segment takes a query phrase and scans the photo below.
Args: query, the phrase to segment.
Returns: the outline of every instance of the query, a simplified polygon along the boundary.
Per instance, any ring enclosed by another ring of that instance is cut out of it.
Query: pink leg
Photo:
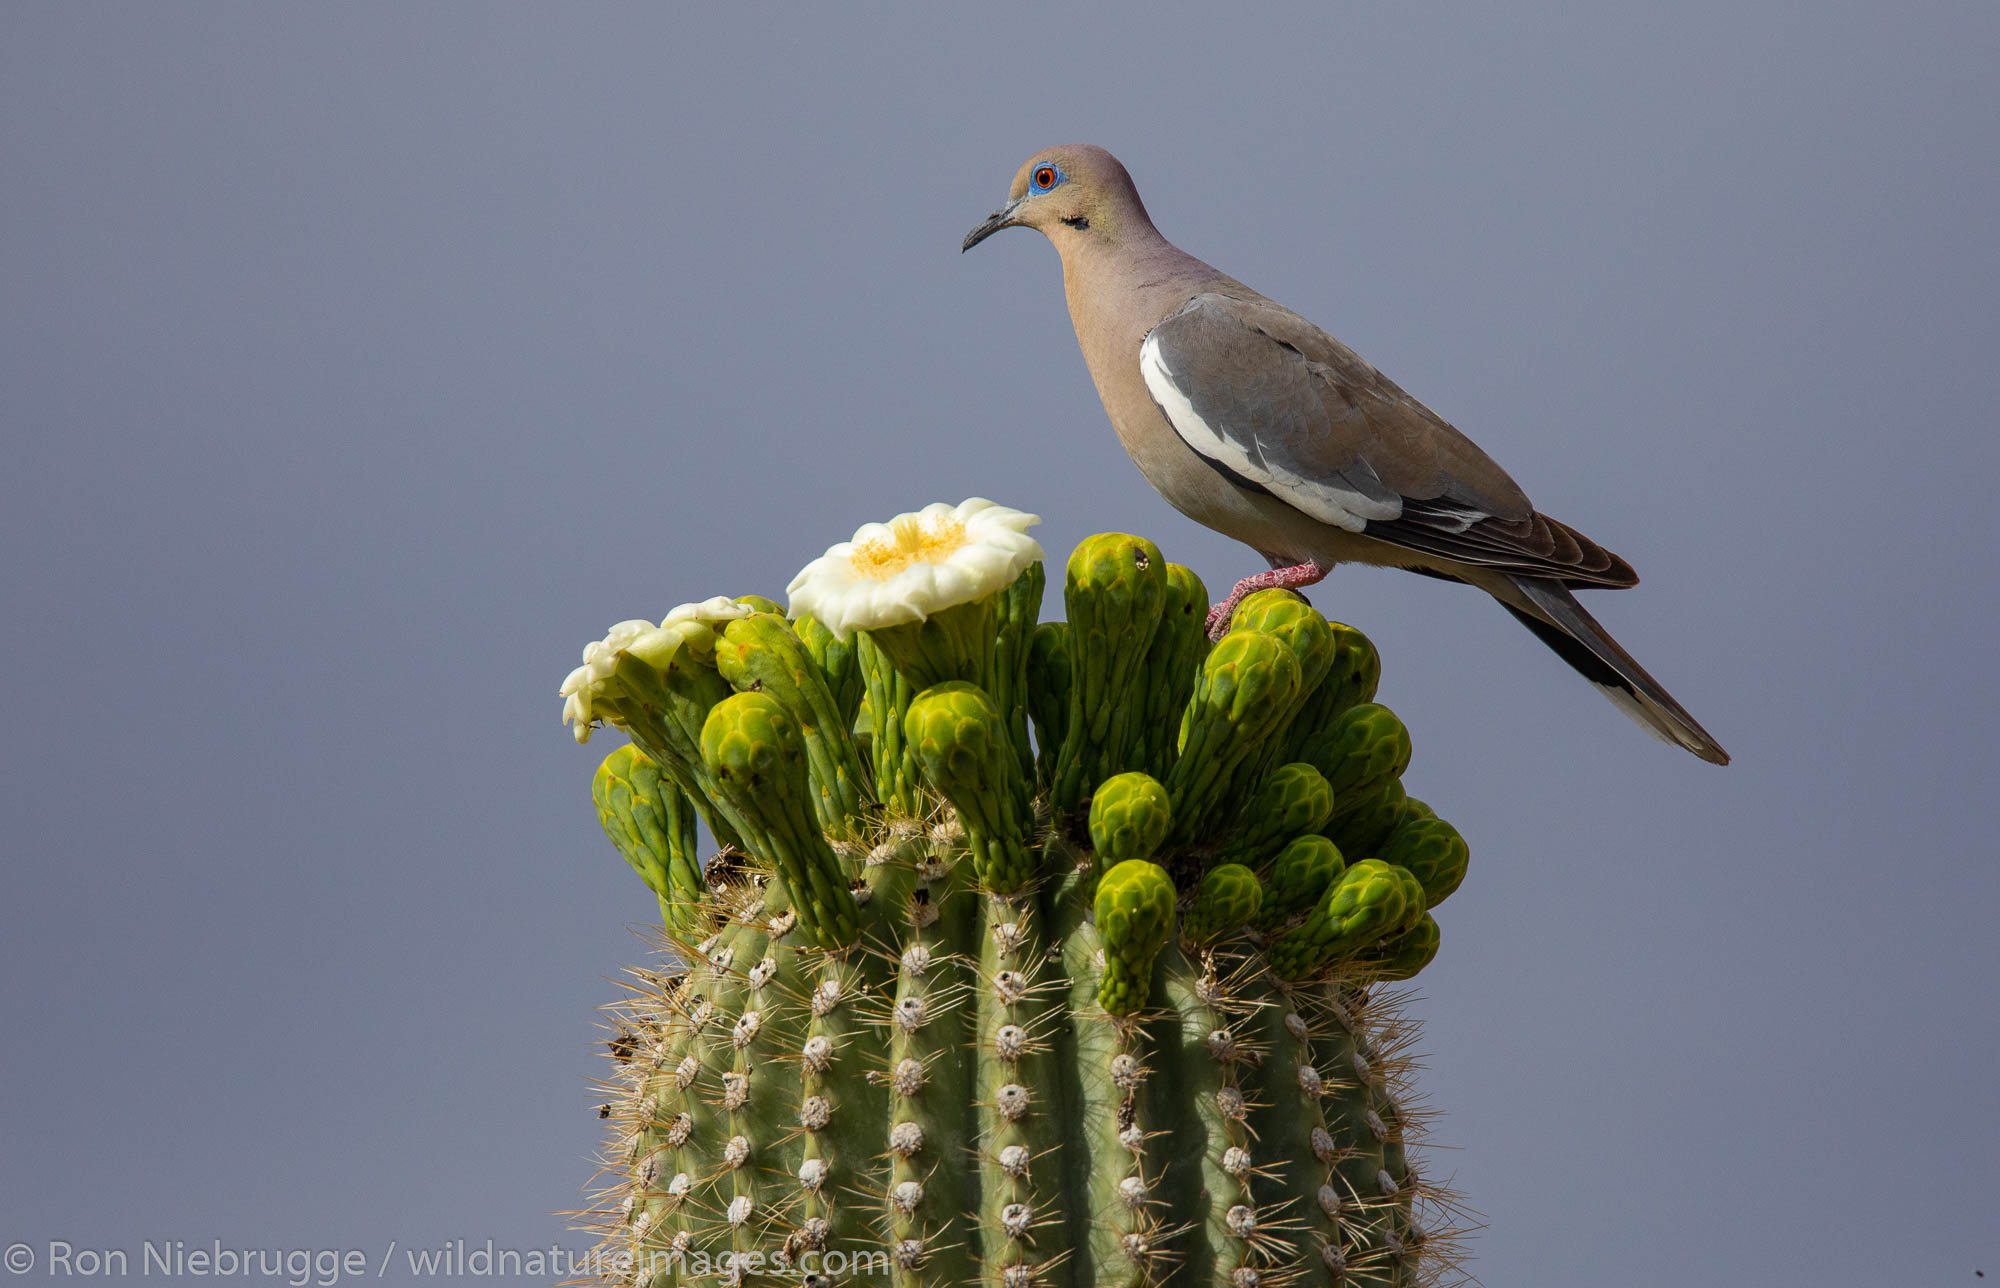
[[[1273,588],[1296,589],[1317,583],[1327,575],[1329,568],[1311,561],[1302,564],[1278,568],[1242,579],[1237,582],[1226,600],[1212,608],[1207,618],[1207,632],[1211,640],[1219,639],[1225,633],[1236,606],[1247,596],[1260,590]]]

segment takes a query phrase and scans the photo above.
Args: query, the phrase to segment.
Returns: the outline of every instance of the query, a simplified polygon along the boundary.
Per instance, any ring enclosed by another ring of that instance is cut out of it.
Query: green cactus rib
[[[795,1257],[829,1248],[862,1247],[872,1240],[878,1213],[854,1191],[870,1175],[882,1146],[879,1132],[890,1111],[887,1082],[869,1078],[877,1036],[863,1011],[872,985],[880,985],[879,975],[832,956],[819,961],[817,975],[807,975],[809,1016],[797,1058],[799,1085],[796,1107],[782,1101],[793,1114],[792,1123],[804,1132],[800,1161],[787,1175],[797,1186],[798,1215],[784,1242]],[[793,1127],[786,1123],[773,1134],[779,1140]]]
[[[697,945],[683,945],[690,966],[664,995],[657,1042],[641,1050],[650,1069],[628,1125],[636,1191],[628,1216],[641,1266],[693,1248],[697,1239],[712,1243],[716,1232],[701,1212],[725,1210],[735,1194],[726,1192],[717,1203],[717,1181],[728,1174],[722,1160],[731,1136],[729,1103],[736,1093],[731,1035],[745,1006],[747,976],[731,968],[736,960],[761,960],[770,949],[769,922],[746,908],[725,930]]]
[[[1322,1104],[1352,1089],[1329,1077],[1316,1056],[1335,1035],[1324,1014],[1308,1000],[1280,991],[1239,1025],[1246,1045],[1267,1069],[1259,1095],[1251,1102],[1249,1128],[1256,1145],[1251,1161],[1256,1164],[1257,1197],[1263,1211],[1274,1213],[1291,1227],[1287,1238],[1305,1265],[1307,1283],[1337,1283],[1325,1256],[1325,1247],[1341,1236],[1335,1217],[1324,1203],[1332,1142]]]
[[[966,682],[949,682],[926,689],[911,702],[904,722],[907,744],[931,786],[950,801],[965,829],[979,881],[987,889],[1007,893],[1022,889],[1036,874],[1037,857],[1029,851],[1026,834],[1030,821],[1023,806],[1025,792],[1005,718],[985,691]]]
[[[1028,654],[1028,705],[1036,741],[1035,780],[1044,792],[1053,784],[1058,754],[1065,741],[1072,675],[1068,625],[1064,622],[1044,622],[1037,625],[1030,640]]]
[[[1084,1147],[1065,1150],[1059,1175],[1072,1213],[1069,1243],[1072,1283],[1131,1286],[1146,1283],[1144,1262],[1127,1254],[1127,1238],[1144,1238],[1149,1226],[1150,1208],[1123,1200],[1130,1181],[1143,1186],[1147,1131],[1137,1090],[1145,1061],[1143,1028],[1132,1021],[1108,1016],[1096,1005],[1103,945],[1091,920],[1079,918],[1061,923],[1061,969],[1069,984],[1065,1001],[1074,1038],[1075,1108]]]
[[[695,933],[706,916],[701,905],[706,893],[697,852],[696,813],[687,795],[663,774],[660,765],[631,744],[613,751],[601,764],[593,780],[593,798],[604,833],[658,897],[663,926],[672,931]]]
[[[981,1053],[976,1097],[981,1121],[979,1152],[979,1238],[983,1253],[983,1280],[1001,1288],[1019,1276],[1039,1274],[1042,1263],[1067,1247],[1062,1189],[1053,1160],[1060,1156],[1068,1129],[1055,1040],[1063,1021],[1061,982],[1052,977],[1042,930],[1042,911],[1035,898],[984,895],[976,1011],[977,1045]]]
[[[721,1164],[713,1192],[716,1201],[728,1196],[721,1208],[729,1233],[729,1249],[740,1257],[774,1245],[782,1238],[781,1194],[772,1186],[761,1155],[791,1122],[786,1103],[795,1084],[781,1055],[800,1048],[803,1041],[802,1017],[795,1007],[773,1007],[778,993],[766,974],[776,974],[777,961],[766,938],[766,953],[754,962],[732,961],[726,969],[743,974],[740,1012],[729,1033],[729,1072],[723,1076],[724,1139],[720,1147]],[[801,968],[791,953],[786,964],[796,971]]]
[[[1299,1013],[1319,1017],[1307,1022],[1315,1071],[1321,1076],[1324,1137],[1314,1137],[1310,1148],[1325,1170],[1314,1203],[1320,1217],[1321,1264],[1335,1273],[1334,1282],[1385,1287],[1410,1283],[1416,1259],[1407,1255],[1416,1182],[1409,1169],[1395,1093],[1400,1061],[1382,1051],[1368,1013],[1372,1003],[1365,992],[1324,983],[1304,989],[1296,997]]]
[[[1220,830],[1226,823],[1225,806],[1237,789],[1237,772],[1273,731],[1299,690],[1300,670],[1294,652],[1281,638],[1259,631],[1237,630],[1228,632],[1207,655],[1182,718],[1179,736],[1179,756],[1166,782],[1174,806],[1173,844],[1192,844]]]
[[[1195,1283],[1228,1284],[1238,1268],[1266,1269],[1247,1237],[1255,1234],[1257,1205],[1248,1169],[1234,1167],[1232,1150],[1248,1151],[1248,1097],[1240,1083],[1238,1064],[1245,1052],[1236,1047],[1229,1004],[1221,979],[1186,961],[1174,961],[1165,973],[1164,994],[1174,1025],[1172,1039],[1176,1066],[1186,1077],[1177,1097],[1186,1107],[1176,1127],[1175,1151],[1198,1162],[1199,1187],[1187,1219],[1199,1236],[1187,1241],[1185,1274]]]
[[[1035,749],[1030,734],[1030,656],[1045,588],[1044,566],[1039,561],[1029,565],[1000,595],[996,601],[997,627],[993,658],[991,695],[1003,716],[1020,768],[1020,780],[1030,792],[1036,781]]]
[[[1169,573],[1166,560],[1150,541],[1121,532],[1086,537],[1068,560],[1065,588],[1072,678],[1068,713],[1050,801],[1056,814],[1067,814],[1079,807],[1102,778],[1137,767],[1132,759],[1145,707],[1140,689],[1146,660],[1166,604]]]
[[[854,943],[859,933],[858,909],[839,861],[814,822],[809,803],[804,741],[796,721],[777,699],[761,691],[736,694],[714,705],[704,724],[701,738],[702,756],[717,791],[742,821],[754,852],[773,861],[807,937],[822,948],[838,948]]]
[[[942,882],[912,903],[886,1025],[888,1040],[886,1079],[890,1095],[888,1138],[889,1173],[883,1182],[881,1224],[892,1255],[892,1283],[914,1287],[970,1282],[977,1274],[979,1249],[963,1215],[977,1206],[979,1195],[968,1160],[976,1154],[979,1126],[974,1110],[977,1063],[963,1057],[974,1041],[972,987],[965,965],[965,937],[951,933],[963,921],[954,907],[974,897],[966,893],[948,894]]]
[[[762,692],[780,701],[799,728],[807,755],[812,802],[821,831],[846,837],[860,819],[869,797],[867,778],[851,735],[851,719],[845,718],[811,653],[781,616],[760,612],[728,623],[718,637],[715,654],[719,674],[738,692]]]
[[[1402,786],[1409,734],[1374,697],[1381,664],[1368,640],[1283,592],[1251,596],[1216,646],[1186,633],[1207,598],[1198,580],[1137,538],[1108,533],[1084,543],[1067,570],[1071,622],[1037,623],[1038,568],[958,618],[889,646],[862,630],[846,645],[810,618],[787,624],[755,595],[735,621],[676,621],[594,670],[589,709],[633,736],[593,777],[592,798],[607,835],[656,898],[677,968],[641,970],[616,1016],[605,1262],[606,1288],[886,1280],[900,1288],[1165,1288],[1185,1284],[1412,1288],[1450,1273],[1449,1199],[1412,1163],[1410,1028],[1393,990],[1439,955],[1434,907],[1465,879],[1465,840]],[[695,857],[697,811],[736,852],[704,870]]]

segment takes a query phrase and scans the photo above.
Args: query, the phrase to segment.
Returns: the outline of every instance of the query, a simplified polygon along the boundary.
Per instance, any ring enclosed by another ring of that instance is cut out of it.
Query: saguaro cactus
[[[1027,516],[977,500],[867,526],[795,580],[789,620],[758,598],[715,599],[614,628],[562,687],[578,740],[607,723],[630,736],[600,767],[593,799],[608,836],[658,897],[667,964],[640,970],[615,1014],[604,1225],[606,1279],[633,1288],[699,1283],[888,1281],[896,1285],[1406,1285],[1432,1281],[1452,1268],[1452,1200],[1416,1164],[1408,1024],[1389,985],[1416,975],[1440,949],[1434,909],[1465,877],[1464,840],[1401,786],[1410,736],[1374,695],[1380,662],[1364,637],[1283,590],[1249,596],[1212,650],[1201,633],[1202,584],[1141,538],[1105,533],[1080,545],[1062,588],[1070,623],[1036,623],[1042,573]],[[721,848],[698,863],[697,818]]]

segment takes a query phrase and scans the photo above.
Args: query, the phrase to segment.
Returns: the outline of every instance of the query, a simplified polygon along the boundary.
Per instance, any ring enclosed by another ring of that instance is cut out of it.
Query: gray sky
[[[1737,756],[1724,771],[1652,743],[1480,595],[1410,576],[1337,572],[1315,602],[1373,635],[1418,751],[1407,781],[1469,836],[1475,858],[1423,987],[1442,1166],[1490,1222],[1471,1267],[1490,1285],[1957,1284],[2000,1272],[2000,1038],[1995,1019],[1995,433],[2000,12],[1990,4],[1351,6],[733,6],[22,3],[0,11],[0,652],[13,696],[0,758],[0,1240],[138,1249],[144,1239],[379,1251],[451,1240],[584,1246],[551,1212],[579,1205],[595,1143],[593,1027],[651,900],[597,833],[587,793],[596,759],[558,728],[556,683],[605,624],[713,593],[769,592],[860,521],[976,493],[1041,513],[1052,554],[1101,529],[1142,531],[1218,589],[1259,562],[1160,503],[1117,448],[1073,344],[1052,250],[1025,231],[956,253],[1033,148],[1091,140],[1120,154],[1169,237],[1325,325],[1482,443],[1546,509],[1631,559],[1646,585],[1589,604]]]

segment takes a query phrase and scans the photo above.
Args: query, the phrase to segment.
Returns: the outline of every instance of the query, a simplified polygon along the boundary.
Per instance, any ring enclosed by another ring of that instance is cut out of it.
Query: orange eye
[[[1052,187],[1055,181],[1055,174],[1052,168],[1044,166],[1038,169],[1034,175],[1034,181],[1037,187],[1045,189]]]

